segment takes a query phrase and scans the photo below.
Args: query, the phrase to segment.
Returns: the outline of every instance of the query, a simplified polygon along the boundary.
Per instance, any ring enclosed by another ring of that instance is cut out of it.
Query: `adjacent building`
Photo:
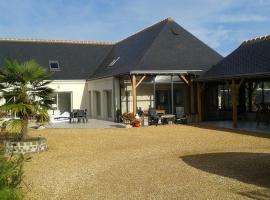
[[[234,127],[237,127],[238,120],[247,121],[255,121],[259,123],[261,121],[269,123],[270,115],[270,36],[266,36],[242,42],[239,47],[230,54],[215,65],[197,80],[197,84],[200,89],[198,100],[199,113],[201,120],[205,121],[214,120],[232,120]]]

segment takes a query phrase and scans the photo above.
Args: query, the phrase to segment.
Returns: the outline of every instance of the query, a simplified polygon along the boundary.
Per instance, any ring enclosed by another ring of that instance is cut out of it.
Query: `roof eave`
[[[201,82],[206,82],[224,80],[240,79],[243,78],[249,79],[256,78],[261,78],[270,77],[270,72],[261,72],[259,73],[254,73],[242,74],[232,75],[228,75],[212,77],[200,77],[196,79],[196,81]]]
[[[144,74],[148,75],[146,74],[153,75],[166,75],[183,74],[199,74],[204,70],[133,70],[128,73],[130,74]]]

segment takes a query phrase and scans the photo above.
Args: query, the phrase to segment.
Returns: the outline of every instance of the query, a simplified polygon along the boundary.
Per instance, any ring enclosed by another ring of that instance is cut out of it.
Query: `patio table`
[[[171,114],[166,114],[161,116],[161,120],[162,124],[172,124],[175,120],[175,115]]]

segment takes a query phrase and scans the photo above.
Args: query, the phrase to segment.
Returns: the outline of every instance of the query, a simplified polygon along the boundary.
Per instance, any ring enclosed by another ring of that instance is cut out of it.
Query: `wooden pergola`
[[[132,88],[133,109],[133,113],[137,113],[137,88],[143,81],[147,76],[166,75],[172,75],[170,76],[177,75],[180,79],[186,86],[188,92],[188,96],[187,96],[189,104],[189,112],[193,111],[195,110],[194,105],[194,87],[192,83],[191,79],[193,75],[190,74],[186,72],[167,72],[162,72],[158,71],[160,72],[144,72],[131,73],[130,76]],[[173,94],[173,88],[172,90],[173,84],[172,82],[171,88]]]

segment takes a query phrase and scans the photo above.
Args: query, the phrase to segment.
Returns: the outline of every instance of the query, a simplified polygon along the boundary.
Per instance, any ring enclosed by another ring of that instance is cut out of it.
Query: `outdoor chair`
[[[186,124],[187,122],[187,117],[184,111],[184,107],[176,107],[176,112],[175,123],[180,124]]]
[[[70,116],[69,120],[70,124],[72,122],[74,122],[74,120],[76,117],[77,110],[72,110],[74,111],[70,112]]]
[[[70,112],[70,118],[69,122],[72,123],[70,122],[74,122],[74,119],[77,118],[77,122],[79,122],[83,121],[84,123],[87,122],[88,122],[87,115],[87,109],[83,110],[73,110],[73,112]]]
[[[159,117],[156,112],[156,109],[152,108],[149,108],[148,113],[148,123],[149,127],[151,125],[155,125],[157,126],[159,121]]]
[[[261,125],[260,124],[260,123],[265,122],[268,126],[270,122],[270,105],[268,104],[257,104],[256,107],[257,107],[256,116],[257,126]]]
[[[85,122],[86,121],[86,117],[85,112],[84,110],[77,110],[76,116],[78,120],[78,122],[82,122],[81,121]]]

